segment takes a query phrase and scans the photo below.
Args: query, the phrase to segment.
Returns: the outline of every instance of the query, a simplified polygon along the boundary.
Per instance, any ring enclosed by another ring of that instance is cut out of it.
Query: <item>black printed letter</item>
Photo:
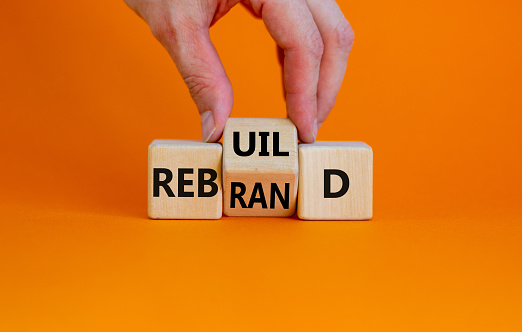
[[[237,198],[242,208],[246,208],[247,207],[243,198],[241,197],[245,194],[246,190],[246,186],[242,183],[238,182],[231,182],[231,195],[230,206],[231,208],[235,208],[235,199]],[[236,188],[240,188],[240,192],[236,194]]]
[[[289,156],[289,152],[280,152],[279,149],[279,132],[274,132],[273,145],[273,155],[276,156]]]
[[[184,186],[191,185],[193,184],[193,180],[186,180],[185,178],[185,174],[193,174],[193,169],[187,168],[181,168],[179,169],[178,170],[178,196],[181,197],[194,197],[194,192],[185,192]]]
[[[249,132],[249,147],[247,151],[245,152],[241,151],[240,146],[240,132],[233,132],[233,148],[235,153],[239,156],[245,157],[249,156],[253,154],[255,150],[256,141],[255,140],[255,132]]]
[[[175,196],[171,189],[168,185],[172,180],[173,176],[172,172],[168,169],[164,168],[154,168],[153,171],[153,197],[160,197],[159,188],[163,187],[168,197],[175,197]],[[160,174],[165,174],[165,179],[161,181],[160,181]]]
[[[270,207],[271,209],[275,209],[275,197],[276,193],[284,209],[289,209],[289,183],[285,183],[285,193],[284,198],[282,195],[276,183],[272,183],[271,186],[270,203]]]
[[[259,132],[259,136],[261,137],[261,151],[259,152],[259,156],[269,156],[269,153],[267,149],[267,137],[271,134],[268,132]]]
[[[212,197],[216,195],[218,191],[218,185],[214,182],[217,178],[217,172],[213,169],[202,168],[198,170],[198,197]],[[210,192],[205,192],[205,184],[211,187]],[[204,180],[205,174],[209,174],[210,178],[208,180]]]
[[[249,203],[248,208],[253,208],[254,203],[261,203],[263,209],[266,209],[267,207],[266,199],[265,198],[263,189],[261,183],[255,183],[252,193]],[[260,197],[256,198],[258,191]]]
[[[348,176],[344,171],[335,169],[324,169],[324,198],[338,198],[346,194],[349,188],[349,180]],[[336,175],[340,177],[342,181],[342,187],[338,192],[334,193],[331,192],[331,175]]]

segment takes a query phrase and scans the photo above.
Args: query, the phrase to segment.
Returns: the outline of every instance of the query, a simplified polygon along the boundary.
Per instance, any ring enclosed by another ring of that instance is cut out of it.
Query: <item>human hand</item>
[[[221,137],[226,121],[232,111],[233,97],[232,88],[216,50],[210,39],[209,28],[229,11],[234,6],[240,2],[256,16],[263,20],[270,34],[280,48],[280,55],[287,106],[288,117],[294,122],[298,130],[300,141],[308,143],[315,141],[318,129],[325,120],[333,107],[345,73],[347,60],[353,43],[353,31],[334,0],[125,0],[128,5],[149,24],[153,34],[166,49],[174,61],[190,92],[200,114],[203,140],[207,142],[216,142]]]

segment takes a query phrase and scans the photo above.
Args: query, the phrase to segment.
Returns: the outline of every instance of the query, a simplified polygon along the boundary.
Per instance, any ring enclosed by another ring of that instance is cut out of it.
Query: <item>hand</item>
[[[225,123],[231,112],[233,101],[232,87],[217,53],[209,37],[209,28],[229,11],[234,6],[240,2],[256,16],[262,18],[268,30],[280,49],[288,116],[295,124],[298,130],[300,141],[309,143],[315,141],[318,129],[325,120],[333,107],[345,73],[347,60],[353,43],[353,31],[334,0],[125,0],[128,5],[148,23],[154,35],[168,51],[183,78],[200,113],[203,139],[206,143],[218,141],[222,134]]]

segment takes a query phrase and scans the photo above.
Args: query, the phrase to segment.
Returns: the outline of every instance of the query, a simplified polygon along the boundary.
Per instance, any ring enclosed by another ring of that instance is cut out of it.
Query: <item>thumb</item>
[[[233,102],[233,94],[231,84],[215,48],[211,41],[208,28],[192,26],[185,24],[168,24],[169,28],[161,29],[159,33],[154,34],[167,50],[174,61],[190,92],[192,98],[197,106],[201,119],[202,139],[206,142],[215,142],[220,139],[227,119],[231,113]]]

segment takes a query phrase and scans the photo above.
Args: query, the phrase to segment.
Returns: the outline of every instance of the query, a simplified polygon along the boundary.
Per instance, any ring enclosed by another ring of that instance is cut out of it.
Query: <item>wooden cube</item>
[[[157,219],[221,219],[223,202],[222,197],[221,177],[222,146],[218,144],[204,143],[200,141],[166,140],[155,140],[150,145],[148,151],[148,213],[150,218]]]
[[[223,140],[223,173],[224,213],[228,216],[267,216],[288,217],[295,215],[296,205],[298,174],[298,160],[297,131],[295,125],[288,119],[232,118],[227,121],[224,131]]]
[[[371,147],[361,142],[317,142],[310,144],[299,144],[299,163],[300,169],[297,213],[299,218],[309,220],[366,220],[372,218],[373,154]]]

